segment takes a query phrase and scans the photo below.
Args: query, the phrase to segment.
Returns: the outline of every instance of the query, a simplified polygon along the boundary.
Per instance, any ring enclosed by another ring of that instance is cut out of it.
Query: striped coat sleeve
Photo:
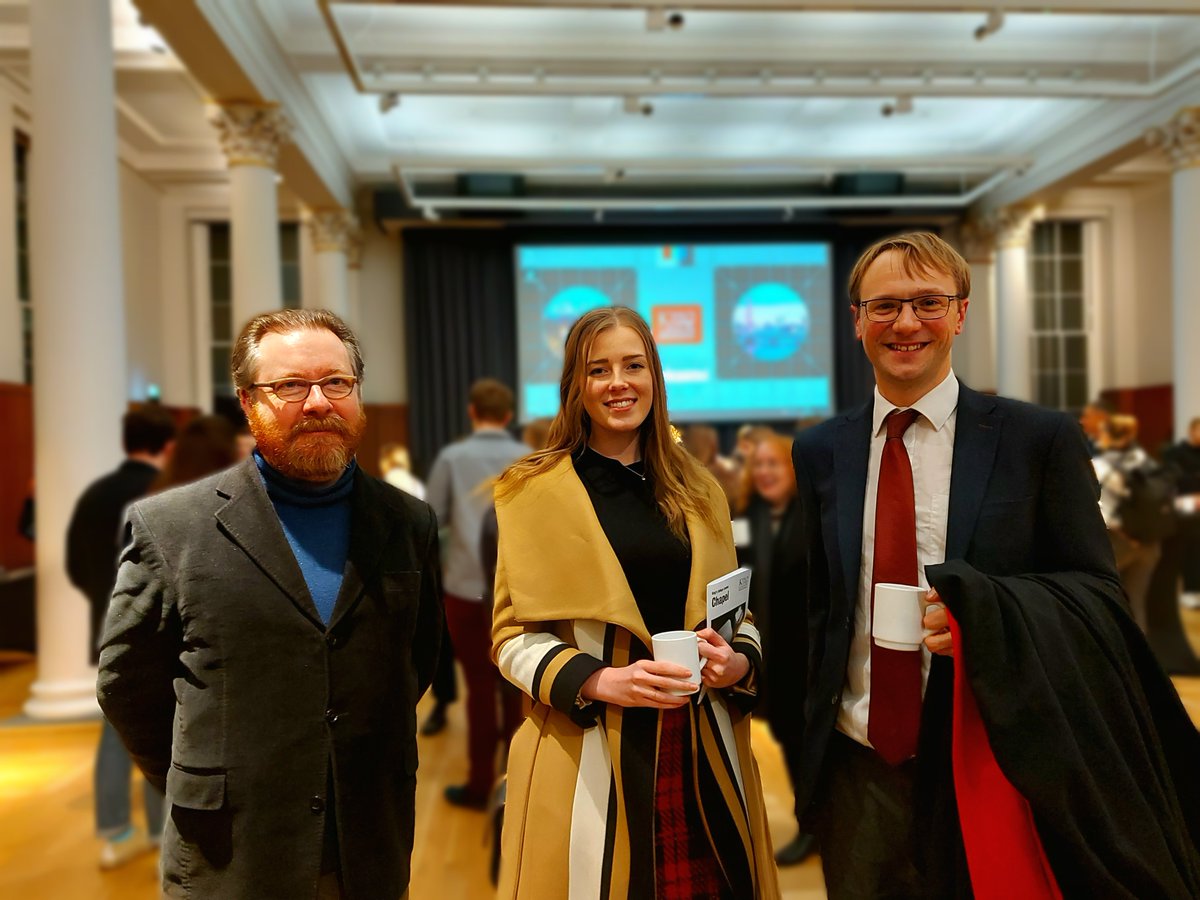
[[[579,700],[582,686],[591,675],[606,665],[603,661],[574,647],[557,636],[552,629],[554,622],[519,622],[514,612],[508,585],[502,534],[496,574],[492,637],[492,657],[503,676],[529,695],[534,701],[551,707],[565,714],[583,728],[597,723],[598,704]]]
[[[759,679],[763,663],[760,634],[753,620],[753,614],[748,610],[731,643],[733,650],[744,654],[750,662],[750,668],[747,674],[737,683],[727,688],[726,696],[744,714],[750,713],[757,704]]]

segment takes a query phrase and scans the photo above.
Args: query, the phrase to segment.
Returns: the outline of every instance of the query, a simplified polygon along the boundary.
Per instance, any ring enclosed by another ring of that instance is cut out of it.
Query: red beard
[[[264,414],[258,404],[252,404],[248,412],[248,421],[259,451],[269,464],[287,477],[310,482],[326,482],[336,479],[351,461],[364,433],[366,422],[365,412],[360,407],[356,419],[349,421],[338,415],[302,418],[289,431],[285,431],[270,414]]]

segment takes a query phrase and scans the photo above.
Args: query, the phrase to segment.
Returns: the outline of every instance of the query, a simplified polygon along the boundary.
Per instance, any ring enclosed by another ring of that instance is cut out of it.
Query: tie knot
[[[885,418],[886,434],[886,440],[900,439],[911,424],[915,421],[919,414],[916,410],[911,409],[905,410],[894,410]]]

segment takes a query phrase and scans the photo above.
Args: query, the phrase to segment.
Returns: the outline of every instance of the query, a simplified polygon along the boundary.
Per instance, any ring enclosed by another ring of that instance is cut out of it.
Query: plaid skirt
[[[656,900],[729,900],[731,893],[701,821],[691,768],[691,739],[688,708],[664,710],[661,714],[661,733],[655,784],[655,824]]]

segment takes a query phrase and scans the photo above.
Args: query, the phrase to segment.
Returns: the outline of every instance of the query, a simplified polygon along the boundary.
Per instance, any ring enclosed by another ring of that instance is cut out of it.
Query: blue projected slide
[[[832,344],[830,248],[827,244],[813,243],[606,246],[519,246],[516,253],[519,366],[519,414],[522,421],[557,412],[564,340],[572,323],[583,313],[598,306],[621,305],[637,309],[653,329],[664,366],[672,421],[751,421],[831,414],[832,410]]]

